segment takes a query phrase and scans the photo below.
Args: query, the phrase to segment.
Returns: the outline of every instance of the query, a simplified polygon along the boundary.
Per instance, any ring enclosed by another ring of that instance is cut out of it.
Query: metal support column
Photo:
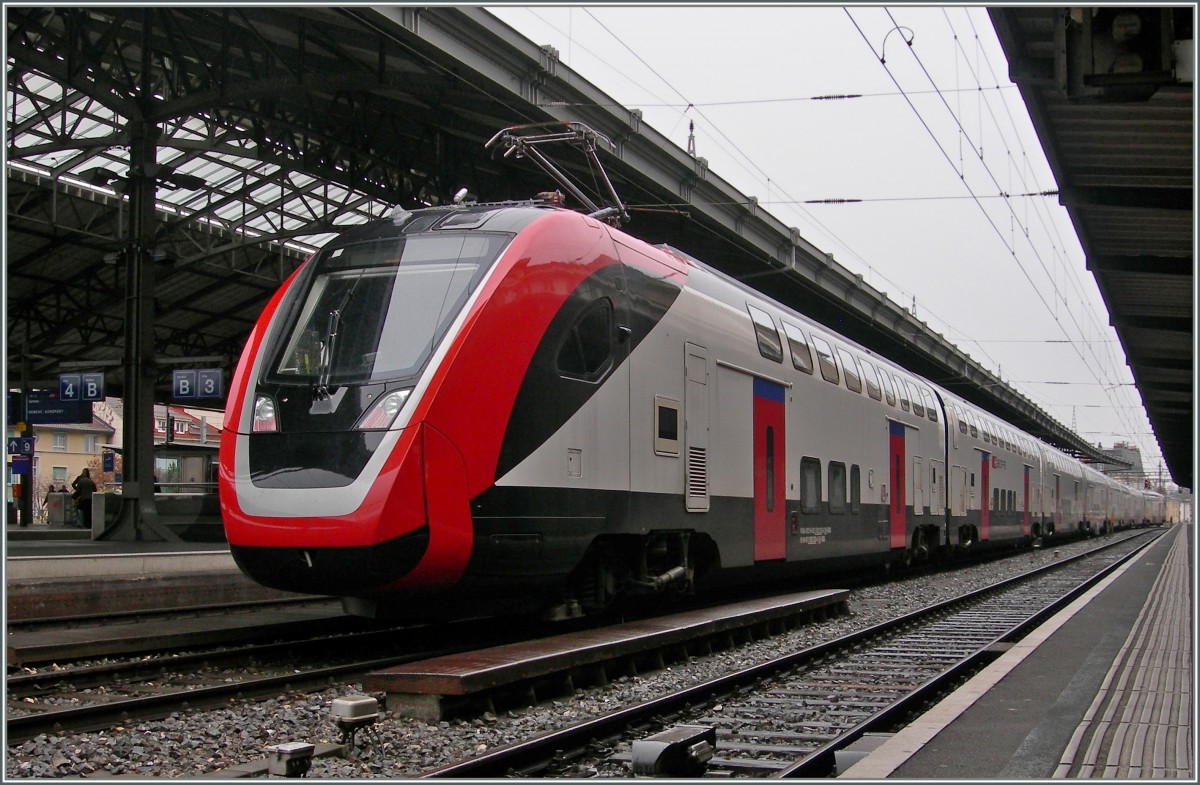
[[[129,225],[124,257],[126,280],[126,308],[124,369],[123,472],[122,503],[116,524],[101,536],[106,539],[126,541],[155,539],[179,541],[179,537],[159,523],[155,504],[153,443],[155,362],[154,307],[155,275],[153,254],[156,181],[156,147],[161,131],[156,124],[139,117],[129,119],[130,141],[130,166],[127,190],[129,198]],[[151,100],[149,46],[146,40],[143,47],[141,104],[145,106]],[[144,9],[143,14],[152,15],[154,9]],[[144,30],[151,27],[147,18]]]
[[[37,491],[34,485],[35,471],[34,462],[35,458],[31,455],[29,459],[29,472],[21,477],[21,496],[17,505],[18,519],[20,526],[28,526],[33,522],[34,498]],[[17,435],[27,437],[34,437],[34,432],[28,417],[28,403],[30,394],[29,381],[31,375],[29,358],[23,346],[21,352],[21,415],[20,420],[24,430]]]

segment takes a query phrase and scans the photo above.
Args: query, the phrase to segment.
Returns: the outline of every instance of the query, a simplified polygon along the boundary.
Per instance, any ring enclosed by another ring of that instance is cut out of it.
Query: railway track
[[[392,628],[357,632],[342,630],[324,637],[225,647],[191,653],[145,656],[119,662],[81,662],[52,670],[11,674],[7,681],[8,710],[7,735],[10,745],[42,734],[105,729],[139,720],[159,718],[181,711],[274,697],[283,692],[326,688],[331,684],[352,682],[375,669],[520,638],[510,623],[475,620],[435,632],[423,628],[421,649],[403,643],[414,637]],[[602,765],[629,768],[630,760],[619,753]],[[531,770],[550,769],[559,764],[535,764]],[[669,718],[673,710],[664,709],[653,712]],[[639,720],[651,733],[654,724]]]
[[[86,661],[59,667],[11,674],[7,678],[7,737],[10,744],[46,733],[99,730],[134,720],[163,718],[175,712],[228,704],[232,700],[251,700],[276,696],[281,692],[325,687],[332,682],[351,681],[372,670],[476,647],[482,641],[505,641],[515,635],[500,625],[477,623],[424,627],[415,632],[393,627],[363,631],[342,630],[326,635],[212,648],[200,651],[135,657],[113,661]]]
[[[655,700],[528,741],[509,745],[426,773],[427,777],[471,778],[505,776],[695,776],[702,771],[716,776],[783,777],[827,776],[833,768],[834,754],[868,732],[893,729],[903,718],[991,661],[1006,647],[1145,547],[1153,537],[1133,537],[827,643]]]

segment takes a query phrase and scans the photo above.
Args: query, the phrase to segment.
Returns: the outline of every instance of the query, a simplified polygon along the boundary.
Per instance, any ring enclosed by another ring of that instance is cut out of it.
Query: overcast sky
[[[1157,472],[1162,458],[1126,361],[1068,215],[1055,196],[1030,195],[1057,188],[984,7],[643,6],[511,6],[487,9],[538,45],[553,45],[563,63],[626,107],[642,109],[645,122],[687,150],[690,121],[694,126],[696,154],[707,159],[712,170],[823,251],[916,315],[1063,423],[1094,443],[1130,442],[1140,448],[1147,471]],[[812,204],[806,201],[856,198],[856,203]]]

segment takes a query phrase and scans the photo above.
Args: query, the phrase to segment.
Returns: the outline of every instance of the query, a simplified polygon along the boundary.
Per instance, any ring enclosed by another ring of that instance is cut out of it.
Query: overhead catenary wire
[[[1078,274],[1079,268],[1068,265],[1060,250],[1065,249],[1066,245],[1059,231],[1059,225],[1044,213],[1044,205],[1034,205],[1034,209],[1042,220],[1042,225],[1049,235],[1051,229],[1057,238],[1057,244],[1054,248],[1055,256],[1064,272],[1065,277],[1072,285],[1081,301],[1086,297]],[[1008,118],[1009,125],[1021,146],[1022,157],[1028,167],[1029,156],[1025,150],[1016,127],[1016,121],[1007,102],[1002,100],[1001,104]],[[1087,313],[1099,333],[1103,333],[1106,327],[1098,322],[1095,312],[1089,309]],[[996,71],[985,51],[982,57],[993,79],[996,78]],[[1115,367],[1121,362],[1109,348],[1109,363]],[[968,14],[967,19],[977,39],[979,34],[974,25],[974,21]],[[1030,189],[1029,183],[1022,179],[1023,188]]]
[[[697,104],[681,92],[631,48],[625,39],[615,33],[588,9],[586,13],[615,41],[648,69],[687,105],[685,111],[693,110],[708,123],[710,130],[714,131],[735,151],[731,153],[725,148],[721,147],[749,173],[764,178],[768,188],[768,199],[762,203],[783,204],[795,208],[808,222],[817,227],[827,236],[846,249],[866,266],[869,271],[906,296],[910,294],[905,287],[885,275],[852,248],[849,243],[840,237],[814,215],[801,207],[804,202],[793,197],[784,190],[734,142],[716,124],[697,108]],[[774,201],[769,198],[772,184],[787,200]],[[981,346],[980,351],[994,366],[999,364]],[[930,310],[930,314],[939,322],[948,325],[948,321]],[[747,163],[755,172],[745,167]]]
[[[704,101],[703,96],[685,95],[665,78],[664,74],[652,67],[645,65],[654,75],[654,80],[635,81],[631,78],[637,69],[612,69],[621,78],[643,90],[654,92],[647,81],[656,84],[661,81],[679,98],[664,101],[660,95],[652,99],[652,103],[639,102],[637,106],[662,106],[677,109],[680,123],[690,117],[696,120],[698,130],[701,133],[706,130],[713,134],[701,137],[700,154],[704,154],[704,146],[712,145],[729,155],[736,165],[767,184],[766,200],[756,201],[757,206],[794,210],[802,215],[805,222],[817,228],[819,234],[833,239],[852,256],[862,262],[871,273],[906,294],[905,287],[899,286],[867,261],[815,214],[803,208],[815,203],[832,206],[831,209],[838,209],[836,205],[852,205],[847,196],[823,195],[820,200],[792,198],[778,180],[769,175],[707,115],[705,110],[720,105],[743,102]],[[956,48],[963,49],[964,62],[976,66],[965,70],[964,74],[975,81],[973,85],[962,87],[962,96],[973,92],[981,95],[985,103],[978,103],[980,128],[985,123],[991,122],[1000,136],[987,138],[999,141],[992,141],[987,152],[997,149],[996,146],[1003,141],[1011,149],[1022,150],[1021,133],[1016,134],[1016,142],[1008,142],[1010,136],[1001,119],[1007,114],[1009,128],[1014,126],[1012,112],[1006,100],[1001,101],[1003,111],[997,112],[991,96],[1003,96],[1005,91],[981,84],[981,74],[996,74],[985,54],[977,49],[973,57],[955,40]],[[1100,361],[1095,364],[1100,368],[1093,370],[1093,378],[1111,378],[1108,364],[1101,355],[1095,354],[1090,347],[1091,331],[1084,329],[1074,312],[1066,315],[1058,313],[1060,304],[1067,302],[1061,291],[1056,291],[1052,306],[1046,306],[1046,313],[1056,316],[1059,329],[1070,342],[1069,344],[1078,355],[1078,349]],[[1019,241],[1033,246],[1033,253],[1041,255],[1034,232],[1029,230],[1034,227],[1029,222],[1029,213],[1033,213],[1046,236],[1057,237],[1058,243],[1054,250],[1056,263],[1062,262],[1063,244],[1057,223],[1048,217],[1047,205],[1037,198],[1024,215],[1017,215],[1025,239]],[[1016,198],[1011,192],[1020,188],[1024,194],[1046,190],[1030,182],[1029,154],[1023,153],[1020,159],[1008,159],[1016,171],[1017,189],[997,185],[1001,181],[993,175],[997,194],[974,194],[963,199],[974,199],[977,204],[997,198]],[[585,11],[598,25],[622,47],[631,53],[641,64],[646,64],[646,59],[636,53],[628,42],[630,38],[619,36],[598,18],[598,12]],[[904,90],[904,85],[895,85],[907,96],[944,93],[947,96],[952,92],[930,80],[935,90]],[[822,96],[786,96],[779,99],[747,99],[756,103],[780,103],[800,99],[815,100]],[[1014,240],[1004,243],[1018,263],[1023,263],[1024,255],[1018,242]],[[986,345],[963,335],[967,341],[980,348],[980,356],[985,356],[992,365],[999,367],[999,364],[988,354]],[[891,91],[844,91],[840,94],[894,95]],[[1002,228],[993,219],[995,233],[1003,242],[1011,227]],[[921,198],[931,200],[938,197],[885,197],[879,200],[916,201]],[[979,153],[979,135],[971,133],[972,147],[977,156]],[[946,324],[950,324],[927,307],[924,310],[928,314]],[[598,57],[604,67],[610,67],[611,58]],[[1057,265],[1046,265],[1045,259],[1038,255],[1044,271]],[[1113,347],[1094,347],[1110,355]],[[576,42],[572,44],[575,51],[585,48]],[[1085,315],[1094,316],[1094,310],[1086,307]],[[952,325],[948,326],[952,333],[963,333]],[[974,31],[974,19],[968,13],[971,29]],[[1076,288],[1076,279],[1068,279],[1071,287]],[[702,122],[708,127],[702,130],[698,128]],[[571,29],[578,35],[578,24]],[[1074,303],[1067,303],[1068,308],[1074,308]],[[1010,216],[1015,208],[1010,205]],[[1033,281],[1027,270],[1026,277]],[[861,198],[858,194],[850,198]],[[1087,363],[1086,357],[1079,358]],[[906,301],[906,295],[899,300]]]
[[[1003,243],[1053,320],[1068,339],[1072,338],[1054,310],[1050,307],[1017,253],[1016,248],[1005,241],[1004,235],[993,219],[976,199],[977,204],[996,234]],[[968,192],[975,198],[974,191],[966,181],[965,170],[961,168],[956,168],[953,160],[908,95],[904,98],[945,159],[959,176]],[[869,39],[848,9],[843,9],[891,79],[903,93],[904,89],[895,75],[875,50]],[[977,148],[973,142],[972,147],[976,152],[980,163],[996,187],[1000,189],[999,182],[984,158],[981,145]],[[1131,433],[1138,432],[1127,420],[1124,409],[1111,397],[1111,391],[1107,391],[1114,409]],[[909,51],[930,83],[937,91],[937,84],[917,53],[909,46]],[[943,96],[939,93],[942,103],[953,119],[962,134],[970,139],[960,119]],[[1095,368],[1087,360],[1079,346],[1071,344],[1089,372],[1099,381]],[[1030,242],[1030,248],[1048,277],[1052,278],[1036,246]],[[1068,309],[1068,314],[1082,337],[1086,335],[1082,327],[1075,318],[1073,313]],[[894,26],[900,26],[889,10],[884,9]],[[1028,241],[1029,234],[1027,229],[1023,233]],[[1092,355],[1096,360],[1101,359],[1092,351]],[[1009,204],[1010,214],[1013,207]]]
[[[1080,303],[1086,303],[1087,296],[1079,276],[1081,267],[1068,264],[1064,254],[1067,243],[1063,240],[1058,224],[1048,213],[1044,203],[1026,204],[1027,208],[1032,207],[1048,237],[1053,236],[1058,242],[1052,242],[1053,257],[1069,283]],[[1107,361],[1097,355],[1090,345],[1088,349],[1106,372],[1121,366],[1123,360],[1116,355],[1116,346],[1120,342],[1111,340],[1093,341],[1081,340],[1085,344],[1104,344]],[[1030,169],[1030,159],[1008,102],[1001,100],[1001,106],[1020,151],[1025,172]],[[1008,148],[1009,144],[990,100],[990,92],[984,92],[978,65],[971,74],[980,88],[981,106],[986,105],[992,121]],[[977,43],[977,61],[981,57],[992,79],[996,79],[996,70],[984,49],[978,46],[979,34],[972,15],[964,14]],[[1105,334],[1108,327],[1100,322],[1094,309],[1083,307],[1084,314],[1097,334]],[[954,36],[955,44],[970,69],[969,60],[946,9],[941,10]],[[1110,397],[1114,410],[1121,412],[1130,409],[1146,414],[1139,400],[1132,406],[1119,404]],[[1070,304],[1058,289],[1057,279],[1051,276],[1051,282],[1059,299],[1069,310]],[[1035,183],[1031,186],[1020,167],[1016,167],[1023,187],[1027,189],[1040,187]],[[1125,426],[1131,430],[1126,436],[1136,433],[1146,433],[1146,427],[1135,428],[1125,419]],[[1153,454],[1158,446],[1152,444],[1148,454]],[[1011,162],[1011,149],[1005,149]]]
[[[644,82],[634,82],[626,71],[612,70],[623,80],[651,93],[658,103],[640,104],[644,106],[683,107],[680,117],[680,122],[691,109],[709,124],[709,129],[717,133],[719,138],[711,140],[738,165],[751,176],[764,178],[768,187],[767,199],[760,205],[782,205],[794,208],[804,222],[817,228],[820,233],[848,251],[851,256],[861,262],[871,274],[885,282],[889,287],[899,291],[903,299],[911,294],[906,288],[886,275],[868,261],[851,246],[849,242],[839,236],[814,214],[798,205],[806,204],[806,200],[795,199],[781,189],[778,184],[697,107],[714,105],[706,102],[696,103],[686,97],[655,69],[647,64],[648,69],[679,98],[680,102],[669,102],[656,95]],[[625,38],[616,34],[588,9],[588,16],[619,45],[645,65],[645,60],[630,47]],[[571,33],[566,32],[530,9],[526,9],[546,25],[560,34],[570,37]],[[607,59],[579,43],[578,48],[606,64]],[[775,201],[769,197],[772,185],[787,199]],[[945,325],[950,323],[931,311],[933,317]],[[722,140],[732,146],[732,150],[722,144]],[[995,359],[988,356],[988,360],[995,363]]]
[[[1100,383],[1105,386],[1106,394],[1131,434],[1138,431],[1126,417],[1126,407],[1120,405],[1113,397],[1113,390],[1122,385],[1114,383],[1111,377]],[[1104,359],[1099,356],[1089,342],[1083,346],[1099,364],[1099,367],[1106,376],[1111,375],[1111,369],[1116,367],[1116,363],[1112,362],[1113,358],[1111,354],[1112,349],[1111,344],[1104,347],[1110,352],[1110,364],[1105,364]],[[987,105],[993,124],[1002,132],[996,119],[990,103],[986,99],[979,102],[980,112],[980,128],[982,133],[982,116],[983,106]],[[1021,221],[1009,203],[1009,212],[1012,220],[1022,225],[1024,235],[1027,239],[1031,236],[1025,222]],[[1050,272],[1046,267],[1045,261],[1031,241],[1030,246],[1050,281],[1054,280]],[[914,57],[931,83],[936,86],[935,82],[922,61],[919,55],[914,52]],[[998,184],[997,179],[987,164],[983,162],[983,146],[981,141],[979,145],[981,163],[983,163],[985,170],[992,176],[993,182]],[[1074,312],[1068,311],[1074,324],[1080,333],[1081,339],[1086,337],[1087,333],[1075,318]],[[1085,307],[1084,312],[1093,326],[1097,324],[1094,311]],[[940,96],[945,107],[954,117],[954,114],[944,96]],[[1096,367],[1085,360],[1085,365],[1089,371],[1094,373]],[[1011,146],[1005,142],[1006,153],[1011,161]],[[980,80],[975,69],[972,73],[978,84]],[[1077,286],[1076,290],[1083,302],[1083,296],[1082,292]],[[961,120],[955,115],[956,122],[962,130]],[[1057,312],[1051,312],[1051,316],[1057,321]],[[895,23],[890,11],[888,11],[889,18]],[[961,48],[956,34],[955,37],[956,44]],[[1103,333],[1105,329],[1101,328],[1097,331]],[[942,15],[946,15],[945,8]],[[978,40],[978,35],[976,31],[976,40]],[[1018,133],[1017,137],[1019,142],[1020,137]],[[1081,349],[1080,355],[1083,360]]]

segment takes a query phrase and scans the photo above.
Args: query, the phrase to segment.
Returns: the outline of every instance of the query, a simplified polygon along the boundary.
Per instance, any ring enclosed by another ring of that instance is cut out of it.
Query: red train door
[[[1025,465],[1024,470],[1024,483],[1023,534],[1028,537],[1031,532],[1030,492],[1030,477],[1031,467]]]
[[[981,486],[980,541],[987,541],[989,537],[991,499],[990,478],[990,467],[991,457],[989,453],[981,451],[981,468],[980,472]]]
[[[906,461],[905,438],[905,426],[901,423],[889,420],[889,459],[891,479],[891,497],[889,505],[890,548],[902,548],[907,546],[906,519],[905,465]]]
[[[1061,534],[1060,527],[1062,518],[1061,491],[1061,479],[1059,475],[1055,475],[1055,503],[1053,519],[1053,526],[1055,534]]]
[[[785,558],[785,529],[786,522],[784,484],[785,466],[784,435],[785,431],[784,386],[755,377],[754,382],[754,448],[754,559],[758,561]]]

